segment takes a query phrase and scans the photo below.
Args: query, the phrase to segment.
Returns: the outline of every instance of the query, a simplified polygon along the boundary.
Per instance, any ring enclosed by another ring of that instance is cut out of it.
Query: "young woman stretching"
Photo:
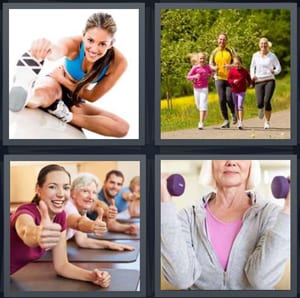
[[[114,41],[114,35],[117,29],[115,22],[110,14],[101,13],[95,13],[89,17],[82,35],[64,38],[57,43],[53,43],[47,39],[43,38],[34,41],[29,52],[25,53],[18,62],[14,85],[10,92],[9,99],[9,106],[11,111],[18,112],[26,106],[30,108],[43,108],[63,121],[105,136],[122,137],[128,133],[129,125],[125,120],[111,113],[98,108],[90,104],[100,98],[111,89],[124,72],[127,66],[127,61],[120,51],[113,47]],[[64,65],[60,66],[48,75],[37,79],[37,75],[41,70],[44,59],[55,60],[65,57]]]
[[[67,222],[66,215],[64,208],[70,195],[70,187],[71,181],[70,174],[61,166],[54,164],[50,164],[41,169],[37,178],[36,189],[36,193],[31,203],[21,205],[10,217],[10,274],[14,273],[29,263],[40,258],[45,254],[47,250],[52,250],[53,264],[55,270],[57,274],[66,278],[91,282],[102,287],[109,287],[112,278],[108,272],[95,269],[92,271],[83,269],[70,263],[67,258],[66,235]]]

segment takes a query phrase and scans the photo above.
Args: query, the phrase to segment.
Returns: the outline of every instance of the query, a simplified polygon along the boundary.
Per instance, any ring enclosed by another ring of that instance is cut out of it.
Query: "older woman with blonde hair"
[[[72,182],[71,187],[71,197],[67,203],[65,209],[67,216],[67,221],[68,225],[67,232],[67,239],[73,238],[78,246],[83,248],[100,249],[107,249],[120,251],[129,250],[134,250],[134,247],[109,241],[89,238],[87,233],[92,233],[98,236],[102,236],[107,230],[106,221],[103,220],[103,216],[109,219],[115,218],[117,213],[113,206],[109,207],[104,203],[98,200],[97,199],[100,183],[97,177],[91,173],[79,173]],[[86,212],[92,208],[97,211],[98,217],[94,220],[89,219]]]
[[[278,75],[281,71],[281,66],[279,61],[277,57],[274,53],[270,51],[271,43],[267,38],[264,37],[259,40],[259,48],[260,50],[253,54],[250,66],[250,76],[254,83],[257,103],[258,111],[258,117],[261,119],[265,118],[264,129],[270,129],[271,110],[272,111],[271,101],[275,88],[275,75]]]
[[[162,271],[165,278],[170,284],[179,289],[202,290],[272,290],[281,277],[290,253],[290,195],[288,194],[283,208],[271,202],[260,197],[254,190],[260,180],[260,166],[258,161],[244,160],[208,160],[203,163],[200,175],[201,184],[212,188],[211,192],[205,195],[195,204],[182,210],[177,214],[175,203],[167,190],[166,183],[166,177],[162,176],[161,189],[161,241]]]

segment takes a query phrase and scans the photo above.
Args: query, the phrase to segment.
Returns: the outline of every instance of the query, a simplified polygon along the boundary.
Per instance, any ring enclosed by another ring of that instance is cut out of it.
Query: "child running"
[[[206,61],[206,55],[203,51],[199,53],[189,54],[190,60],[193,65],[188,74],[187,75],[186,79],[193,81],[195,103],[200,113],[199,118],[198,129],[204,129],[204,122],[207,116],[208,104],[208,80],[213,74],[212,70]]]
[[[238,129],[243,129],[244,126],[243,121],[243,109],[245,94],[247,87],[252,84],[252,81],[249,73],[242,65],[242,60],[240,56],[234,56],[233,61],[233,66],[230,70],[228,76],[228,81],[231,86],[232,90],[232,95],[235,107],[236,113],[238,117],[238,123],[237,125]]]

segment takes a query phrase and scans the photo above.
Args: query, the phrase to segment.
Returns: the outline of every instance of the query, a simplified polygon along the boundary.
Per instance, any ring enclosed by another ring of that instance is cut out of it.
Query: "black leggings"
[[[264,108],[265,108],[266,111],[270,111],[272,110],[271,101],[275,88],[275,80],[268,80],[270,81],[259,82],[255,84],[256,99],[257,103],[257,107],[261,109]]]
[[[236,113],[235,112],[235,110],[234,103],[232,97],[231,88],[227,80],[216,80],[215,83],[216,89],[218,94],[220,107],[222,115],[225,120],[227,120],[229,119],[228,115],[227,104],[232,114]]]

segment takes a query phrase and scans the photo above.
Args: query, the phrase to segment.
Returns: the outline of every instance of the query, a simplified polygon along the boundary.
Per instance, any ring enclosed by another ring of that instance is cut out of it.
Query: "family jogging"
[[[209,79],[214,77],[215,81],[215,85],[218,96],[221,113],[224,121],[219,128],[230,128],[229,113],[230,112],[233,125],[237,124],[237,129],[244,129],[244,101],[247,88],[251,86],[255,88],[256,103],[258,110],[258,115],[259,119],[264,119],[263,126],[264,129],[269,129],[272,109],[271,100],[275,90],[275,76],[281,72],[281,65],[276,55],[270,51],[271,43],[266,37],[262,37],[259,41],[259,50],[252,55],[249,72],[243,65],[242,57],[237,54],[234,48],[227,45],[227,35],[224,33],[220,33],[217,38],[217,42],[218,46],[212,51],[207,62],[208,55],[204,52],[188,54],[192,65],[185,79],[193,82],[194,97],[196,106],[199,111],[199,118],[198,129],[202,130],[207,117],[208,107],[208,91]]]

